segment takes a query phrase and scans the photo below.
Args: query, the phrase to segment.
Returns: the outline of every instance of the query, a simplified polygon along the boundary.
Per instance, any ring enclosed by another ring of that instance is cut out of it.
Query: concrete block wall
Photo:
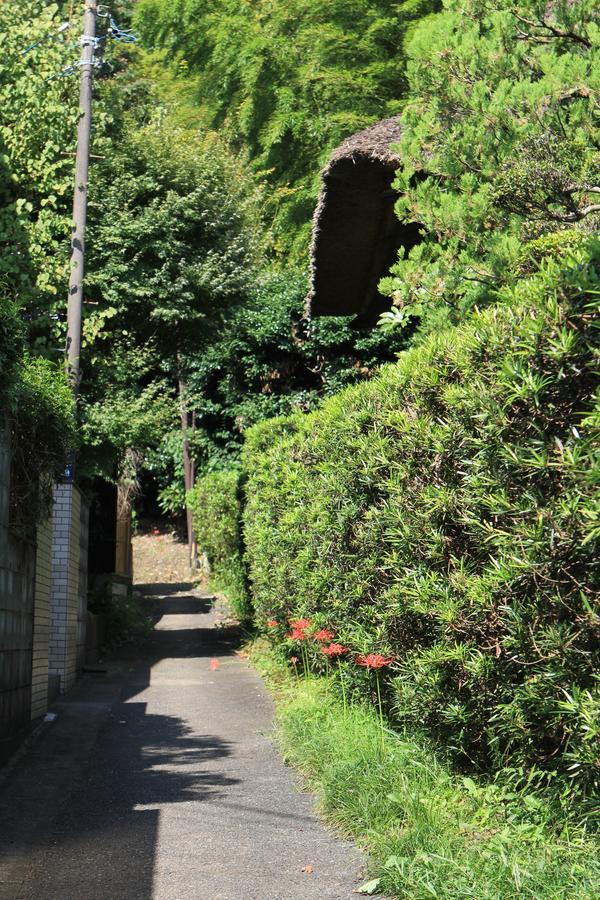
[[[30,720],[31,696],[32,636],[35,556],[33,544],[22,539],[11,531],[9,521],[10,454],[8,436],[4,432],[0,437],[0,764],[12,753],[28,729]]]
[[[54,494],[52,560],[51,622],[49,649],[49,674],[60,676],[60,690],[63,694],[74,684],[77,672],[77,654],[80,566],[81,494],[72,483],[56,485]]]
[[[35,719],[43,715],[48,709],[49,675],[50,608],[52,580],[52,518],[38,526],[35,572],[34,615],[31,702],[31,718]]]

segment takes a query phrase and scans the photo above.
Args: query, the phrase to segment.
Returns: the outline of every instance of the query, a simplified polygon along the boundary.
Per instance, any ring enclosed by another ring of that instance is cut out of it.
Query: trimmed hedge
[[[600,606],[598,592],[598,464],[595,456],[600,420],[597,373],[600,242],[588,238],[579,246],[523,266],[523,277],[499,297],[502,302],[441,335],[432,336],[370,382],[344,390],[313,413],[259,424],[248,432],[244,461],[246,482],[245,539],[253,599],[260,624],[275,618],[284,630],[290,618],[305,617],[334,629],[338,640],[359,653],[377,651],[396,658],[385,678],[386,699],[392,719],[422,727],[464,765],[490,769],[513,766],[549,782],[558,774],[564,795],[591,796],[600,789]],[[347,662],[346,676],[365,687],[364,671]]]
[[[194,527],[200,549],[207,557],[210,568],[210,582],[213,589],[226,594],[235,612],[242,621],[250,618],[251,610],[247,587],[246,573],[243,561],[243,547],[240,524],[241,516],[240,474],[238,470],[213,472],[199,480],[188,496],[192,511]]]

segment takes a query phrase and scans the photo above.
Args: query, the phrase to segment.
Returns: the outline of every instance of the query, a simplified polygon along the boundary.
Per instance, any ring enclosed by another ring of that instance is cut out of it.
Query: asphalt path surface
[[[361,876],[363,858],[352,845],[334,836],[315,816],[313,797],[304,791],[296,775],[284,765],[269,736],[272,725],[272,703],[258,675],[235,652],[238,640],[235,631],[217,627],[210,598],[184,584],[154,586],[158,622],[152,635],[140,646],[120,651],[110,663],[106,675],[87,676],[53,709],[57,714],[0,780],[0,898],[19,900],[243,900],[350,900]]]

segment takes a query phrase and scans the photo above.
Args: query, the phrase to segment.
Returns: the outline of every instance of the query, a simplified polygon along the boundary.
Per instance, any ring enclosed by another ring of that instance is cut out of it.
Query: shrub
[[[245,536],[254,603],[259,621],[304,617],[336,629],[337,638],[361,654],[373,650],[396,657],[385,686],[388,708],[396,720],[423,727],[463,765],[494,769],[510,765],[549,782],[559,773],[563,794],[589,798],[600,787],[599,718],[600,609],[597,591],[598,526],[597,465],[593,457],[599,422],[596,361],[598,345],[593,314],[598,305],[600,242],[588,237],[582,245],[538,262],[533,273],[501,292],[501,302],[440,335],[432,335],[368,383],[354,386],[325,402],[317,412],[249,431],[245,456],[246,487]]]
[[[77,444],[72,395],[63,368],[40,358],[25,357],[15,368],[15,379],[5,408],[11,430],[11,516],[13,525],[28,533],[38,521],[48,515],[52,500],[52,485],[64,472],[69,451],[74,450]]]
[[[243,620],[249,619],[251,611],[243,559],[241,528],[240,475],[239,470],[214,472],[200,479],[189,496],[192,510],[195,531],[200,549],[206,554],[210,567],[211,584],[213,588],[226,594],[236,614]]]
[[[117,647],[125,643],[147,638],[153,630],[153,621],[149,612],[153,611],[147,600],[132,596],[105,598],[92,600],[93,612],[103,613],[106,617],[106,647],[109,649]]]
[[[0,401],[3,406],[6,404],[10,386],[14,376],[15,365],[18,359],[22,344],[22,329],[16,306],[0,290]]]

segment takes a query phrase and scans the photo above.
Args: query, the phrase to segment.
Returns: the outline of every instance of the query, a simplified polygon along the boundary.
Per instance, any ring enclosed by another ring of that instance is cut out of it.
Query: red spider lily
[[[266,625],[269,628],[274,628],[278,627],[278,622],[274,619],[271,619],[267,620]]]
[[[286,638],[290,640],[297,641],[302,641],[307,640],[307,635],[303,629],[294,628],[292,632],[286,634]]]
[[[314,639],[321,642],[331,642],[334,637],[334,633],[326,629],[322,629],[313,634]]]
[[[323,653],[327,656],[331,658],[339,657],[349,652],[348,648],[346,648],[339,644],[332,643],[328,646],[321,648]]]
[[[291,620],[290,623],[291,628],[295,630],[304,630],[311,626],[311,621],[308,619],[299,619],[297,620]]]
[[[363,656],[357,656],[355,661],[359,665],[367,668],[368,669],[379,669],[388,665],[393,661],[393,657],[386,658],[379,654],[373,653]]]

